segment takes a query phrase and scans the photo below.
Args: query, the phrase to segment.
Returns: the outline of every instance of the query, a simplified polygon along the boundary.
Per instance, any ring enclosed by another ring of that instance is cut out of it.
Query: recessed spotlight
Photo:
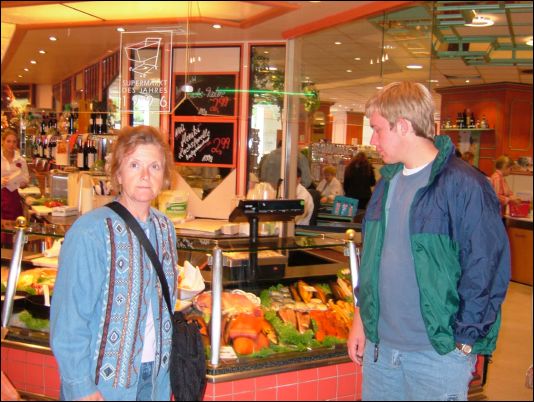
[[[269,51],[265,51],[262,53],[266,54],[269,54]]]
[[[337,41],[333,43],[336,45],[340,45],[343,43],[339,41]]]
[[[22,69],[27,72],[30,70],[27,68]]]
[[[491,18],[482,16],[481,15],[477,15],[473,18],[471,23],[466,23],[465,26],[476,27],[485,27],[494,25],[494,21]]]
[[[21,78],[24,76],[19,74],[18,77]]]
[[[351,69],[347,69],[346,71],[347,73],[351,73],[353,71]]]
[[[35,60],[31,60],[30,63],[33,64],[37,64],[37,61]]]
[[[120,32],[124,32],[126,31],[125,28],[121,27],[118,27],[117,29],[116,27],[116,31]]]
[[[57,41],[57,38],[54,36],[50,36],[49,39],[51,41]]]
[[[376,89],[379,90],[383,89],[383,86],[377,86]]]
[[[46,54],[46,51],[41,49],[40,51],[39,49],[39,53],[42,54]]]
[[[423,67],[423,66],[418,64],[411,64],[406,66],[407,69],[415,69],[413,70],[422,69]]]
[[[464,83],[468,83],[471,81],[468,79],[464,81],[466,82]]]
[[[214,24],[213,23],[212,28],[217,29],[221,29],[222,27],[222,25],[218,24]]]
[[[359,57],[355,57],[354,60],[359,61],[362,59]]]
[[[430,83],[437,83],[440,81],[435,79],[431,79],[427,81]]]

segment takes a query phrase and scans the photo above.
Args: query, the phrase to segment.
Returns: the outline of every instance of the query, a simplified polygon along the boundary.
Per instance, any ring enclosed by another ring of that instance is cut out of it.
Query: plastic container
[[[530,209],[530,202],[528,201],[522,201],[519,203],[510,203],[509,206],[509,213],[511,217],[519,217],[524,218],[528,217]]]
[[[158,209],[165,214],[172,220],[177,219],[185,219],[187,215],[188,192],[168,190],[161,193],[158,198]]]

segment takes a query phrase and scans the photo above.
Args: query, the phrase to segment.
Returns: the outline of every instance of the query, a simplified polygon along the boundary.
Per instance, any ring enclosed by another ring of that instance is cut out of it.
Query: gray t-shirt
[[[397,349],[407,351],[425,350],[432,349],[423,321],[420,308],[419,291],[410,243],[409,222],[410,209],[416,192],[428,183],[432,165],[431,163],[419,171],[410,175],[405,175],[402,171],[392,179],[386,203],[386,227],[379,274],[379,290],[380,312],[378,326],[378,333],[380,342]]]

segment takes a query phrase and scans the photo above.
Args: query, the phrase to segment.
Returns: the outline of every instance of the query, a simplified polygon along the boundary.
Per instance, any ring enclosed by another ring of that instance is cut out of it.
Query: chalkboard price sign
[[[174,158],[175,162],[191,165],[196,165],[224,167],[235,167],[235,126],[233,122],[174,122]]]
[[[175,75],[175,82],[176,87],[175,94],[175,105],[174,116],[235,116],[235,111],[236,95],[235,91],[236,87],[236,74],[199,74],[187,76],[187,83],[185,75]],[[181,107],[185,99],[191,102],[194,107],[193,110],[189,107]],[[188,92],[183,91],[187,86],[190,91]]]

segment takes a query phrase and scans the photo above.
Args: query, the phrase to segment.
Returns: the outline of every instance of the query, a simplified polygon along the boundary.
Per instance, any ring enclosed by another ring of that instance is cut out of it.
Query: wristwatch
[[[466,344],[456,343],[456,347],[462,352],[466,355],[470,354],[472,350],[472,346],[468,344]]]

